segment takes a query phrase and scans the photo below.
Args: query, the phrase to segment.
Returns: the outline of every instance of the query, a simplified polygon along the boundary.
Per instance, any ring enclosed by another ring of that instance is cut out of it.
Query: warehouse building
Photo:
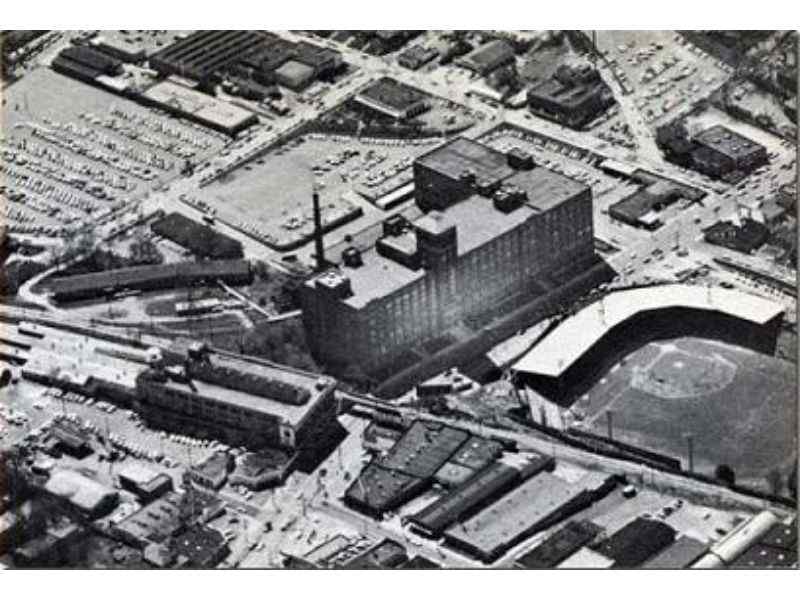
[[[643,564],[643,568],[648,569],[681,569],[689,567],[707,552],[708,545],[690,536],[685,535],[678,538],[675,542]]]
[[[641,566],[647,560],[663,550],[674,542],[677,532],[665,522],[648,518],[639,517],[622,528],[607,539],[595,545],[593,549],[613,561],[613,568],[633,568]]]
[[[466,520],[502,496],[525,479],[536,475],[545,470],[552,470],[554,463],[553,458],[540,456],[531,459],[529,463],[522,465],[517,462],[498,460],[473,475],[462,484],[426,507],[421,511],[407,519],[412,528],[423,535],[434,538],[441,537],[444,532],[455,523]]]
[[[427,96],[422,92],[390,78],[382,78],[369,86],[354,97],[355,101],[361,105],[389,117],[399,120],[406,120],[423,113],[431,108]]]
[[[144,466],[135,463],[126,466],[118,473],[118,480],[120,487],[133,493],[138,497],[141,502],[146,503],[150,502],[173,490],[173,483],[172,479],[168,474],[160,472],[156,472]]]
[[[159,51],[150,58],[150,67],[164,75],[175,75],[192,79],[199,82],[205,82],[211,79],[221,71],[247,54],[258,50],[267,40],[267,34],[259,31],[239,30],[206,30],[196,32]]]
[[[346,491],[344,499],[347,504],[370,515],[379,516],[404,504],[421,493],[432,485],[435,475],[471,437],[466,431],[435,422],[418,420],[412,424],[386,454],[371,461]]]
[[[233,136],[258,122],[257,116],[249,111],[204,93],[168,80],[156,83],[139,96],[140,101],[171,113],[179,117],[188,119],[231,136]]]
[[[151,266],[129,267],[93,273],[53,278],[48,281],[48,289],[52,298],[58,302],[68,302],[109,296],[126,290],[142,290],[171,289],[177,287],[187,287],[203,282],[214,283],[220,280],[230,285],[246,285],[252,281],[252,273],[249,262],[238,260],[216,261],[172,263]]]
[[[169,367],[155,366],[137,375],[138,398],[135,409],[153,426],[221,439],[232,445],[244,445],[254,450],[273,446],[300,451],[313,449],[318,431],[335,420],[336,402],[334,396],[335,380],[280,366],[231,355],[214,353],[201,349],[190,353],[184,365]]]
[[[767,151],[765,147],[721,125],[717,125],[700,133],[693,140],[696,147],[692,154],[692,159],[694,168],[712,177],[721,178],[727,176],[732,176],[738,179],[768,162]]]
[[[513,48],[505,40],[493,40],[468,53],[464,56],[457,59],[456,64],[471,71],[481,76],[485,76],[501,67],[514,63],[515,57]]]
[[[94,83],[99,77],[118,75],[122,69],[122,62],[93,48],[85,46],[70,46],[61,51],[52,61],[51,68],[57,72],[88,83]]]
[[[566,507],[587,488],[583,482],[570,483],[545,471],[530,479],[470,519],[452,526],[445,531],[444,538],[448,544],[486,563],[490,563],[496,560],[512,547],[537,532],[547,528],[559,520]]]
[[[401,53],[398,57],[398,63],[402,66],[411,70],[417,70],[435,59],[440,54],[436,49],[419,45],[414,45]]]
[[[556,71],[552,77],[533,86],[527,93],[528,106],[533,113],[575,129],[579,129],[587,125],[615,103],[612,92],[600,77],[598,72],[586,64],[573,65],[563,64]]]
[[[609,206],[609,215],[613,218],[632,226],[654,231],[663,225],[659,213],[665,208],[669,206],[684,196],[684,191],[681,187],[664,180],[660,180],[643,187],[631,195]]]
[[[119,499],[118,493],[113,489],[105,486],[99,482],[77,471],[69,469],[54,470],[43,488],[46,493],[62,502],[86,518],[93,519],[106,515],[117,506]]]
[[[553,568],[563,562],[579,550],[587,545],[601,533],[602,528],[589,521],[571,521],[540,544],[515,560],[515,567],[526,569],[546,569]]]
[[[331,49],[314,45],[305,41],[296,43],[284,39],[272,34],[267,34],[267,39],[257,50],[243,57],[238,66],[240,71],[245,72],[256,81],[265,85],[277,83],[294,91],[301,91],[316,81],[332,77],[343,68],[344,62],[340,53]]]
[[[416,345],[438,337],[464,318],[498,310],[498,305],[541,294],[543,281],[562,281],[573,277],[595,263],[591,188],[543,167],[514,169],[517,160],[474,141],[457,137],[414,162],[416,203],[427,213],[410,223],[397,215],[384,222],[382,235],[372,247],[353,251],[358,260],[343,260],[342,264],[308,280],[299,290],[304,322],[315,357],[331,365],[357,363],[367,371],[388,366]]]

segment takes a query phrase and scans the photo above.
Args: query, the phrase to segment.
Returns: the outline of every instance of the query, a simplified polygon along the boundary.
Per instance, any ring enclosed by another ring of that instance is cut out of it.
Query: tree
[[[787,487],[790,494],[792,498],[797,498],[797,485],[798,467],[798,463],[796,459],[791,471],[787,477]]]
[[[735,472],[728,464],[722,464],[717,466],[715,473],[716,478],[730,487],[735,484]]]
[[[783,477],[780,471],[776,467],[768,472],[765,478],[769,486],[771,493],[776,496],[779,496],[783,490]]]

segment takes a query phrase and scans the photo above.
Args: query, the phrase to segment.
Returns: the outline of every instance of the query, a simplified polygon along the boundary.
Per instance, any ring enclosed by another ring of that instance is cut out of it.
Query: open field
[[[785,471],[790,468],[796,454],[796,423],[795,366],[790,363],[734,346],[695,338],[681,338],[665,342],[651,343],[632,353],[611,370],[578,404],[587,415],[587,424],[594,433],[606,435],[606,410],[613,410],[615,439],[681,458],[685,461],[687,453],[686,435],[694,438],[696,471],[712,474],[718,464],[728,464],[733,468],[739,480],[763,485],[763,478],[773,467]]]

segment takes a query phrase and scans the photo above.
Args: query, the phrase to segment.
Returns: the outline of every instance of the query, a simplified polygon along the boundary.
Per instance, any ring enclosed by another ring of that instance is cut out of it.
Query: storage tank
[[[696,563],[692,568],[720,568],[726,564],[730,564],[765,535],[773,525],[778,523],[777,517],[768,511],[763,511],[749,520],[741,524],[721,540],[712,546],[709,554]],[[716,558],[724,564],[717,564]]]

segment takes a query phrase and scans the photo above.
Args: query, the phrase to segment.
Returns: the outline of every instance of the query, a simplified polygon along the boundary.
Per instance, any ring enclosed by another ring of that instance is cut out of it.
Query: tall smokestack
[[[324,254],[322,223],[321,211],[319,198],[319,194],[315,185],[313,192],[314,231],[316,266],[318,271],[322,271],[326,265]]]

